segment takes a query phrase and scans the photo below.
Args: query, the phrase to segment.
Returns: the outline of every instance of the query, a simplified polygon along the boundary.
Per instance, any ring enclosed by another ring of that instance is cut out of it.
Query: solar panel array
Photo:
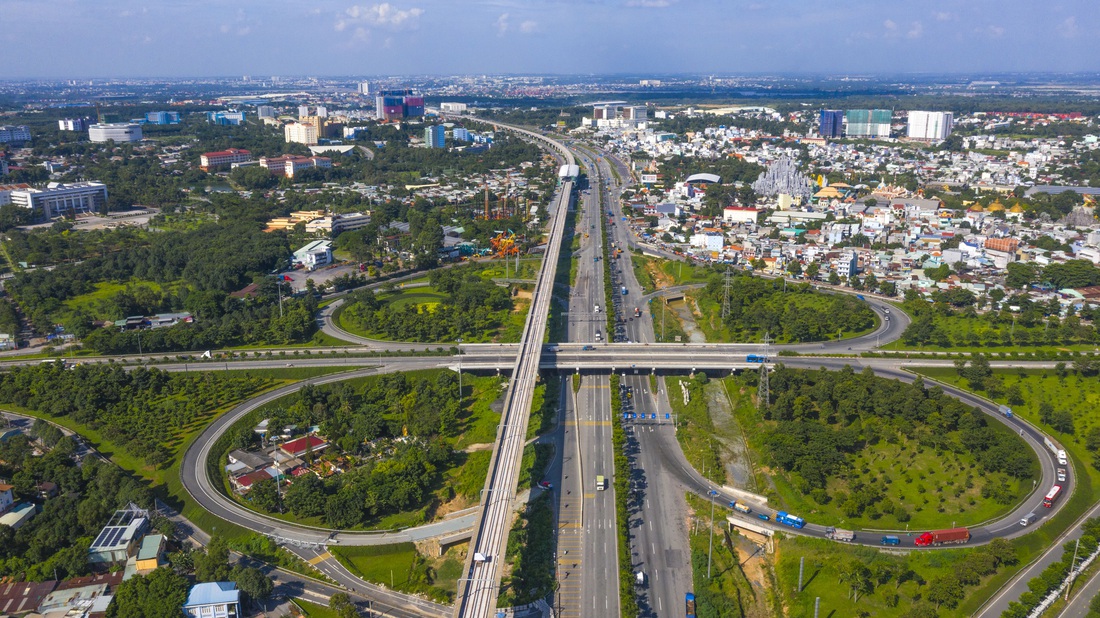
[[[127,527],[123,526],[105,527],[90,547],[91,550],[114,547],[127,531]]]

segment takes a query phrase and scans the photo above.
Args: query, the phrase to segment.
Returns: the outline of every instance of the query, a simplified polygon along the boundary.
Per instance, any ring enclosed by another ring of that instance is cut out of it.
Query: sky
[[[1100,15],[1093,0],[631,0],[343,0],[0,0],[0,78],[142,77],[339,75],[344,76],[507,73],[596,74],[898,73],[1061,72],[1100,71]]]

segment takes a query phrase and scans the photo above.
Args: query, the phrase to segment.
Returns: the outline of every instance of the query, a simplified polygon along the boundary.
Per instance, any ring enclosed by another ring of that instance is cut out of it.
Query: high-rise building
[[[949,112],[917,111],[910,111],[908,115],[907,136],[911,139],[933,141],[941,141],[946,139],[950,134],[953,127],[953,114]]]
[[[310,115],[309,110],[309,105],[300,105],[298,108],[298,115],[301,119],[301,117],[305,117]]]
[[[257,116],[260,118],[275,118],[275,107],[266,105],[262,105],[257,107]]]
[[[819,116],[819,133],[821,137],[837,138],[842,136],[845,113],[841,110],[835,110],[821,109]]]
[[[621,119],[635,123],[644,122],[647,118],[647,107],[644,105],[637,105],[633,106],[625,106],[619,109],[619,115]]]
[[[876,110],[849,110],[845,111],[845,136],[859,138],[882,138],[889,137],[892,117],[891,110],[874,109]]]
[[[208,122],[219,125],[229,125],[234,126],[244,124],[246,120],[246,112],[240,111],[226,111],[222,112],[207,112]]]
[[[148,124],[163,125],[180,124],[180,116],[179,112],[171,112],[161,111],[159,112],[149,112],[145,114],[145,121]]]
[[[445,148],[445,127],[442,125],[432,125],[424,129],[424,140],[429,148]]]
[[[60,119],[58,122],[59,130],[66,131],[83,131],[87,129],[87,123],[86,119],[80,118],[75,119]]]
[[[376,120],[388,121],[397,120],[409,117],[419,117],[424,115],[424,105],[423,98],[410,89],[403,90],[388,90],[378,92],[375,97],[376,115]]]
[[[89,140],[92,142],[101,143],[111,141],[120,142],[136,142],[142,139],[142,130],[140,125],[131,123],[97,123],[89,126]]]
[[[358,94],[365,96],[370,96],[370,86],[369,82],[365,81],[358,84]]]
[[[18,126],[12,126],[0,126],[0,143],[20,144],[31,141],[31,134],[27,126],[20,125]]]
[[[106,207],[108,196],[106,186],[102,183],[93,181],[66,184],[58,183],[49,183],[46,188],[40,189],[31,188],[12,191],[10,196],[12,204],[31,210],[37,219],[51,219],[58,216],[100,211]]]
[[[467,104],[454,102],[442,102],[440,106],[441,111],[447,113],[461,113],[467,111]]]
[[[299,143],[309,145],[317,145],[319,134],[318,129],[313,123],[288,123],[284,128],[285,141],[289,143]]]
[[[316,106],[316,116],[322,118],[328,118],[328,113],[327,108],[324,106]]]
[[[452,132],[453,140],[458,141],[466,142],[470,141],[470,136],[469,132],[466,128],[460,127],[455,127]]]

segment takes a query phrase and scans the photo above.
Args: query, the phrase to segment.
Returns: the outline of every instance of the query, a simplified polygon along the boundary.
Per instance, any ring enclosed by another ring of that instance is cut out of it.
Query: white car
[[[1066,468],[1057,468],[1056,473],[1057,478],[1058,482],[1065,482],[1067,478],[1066,472]]]

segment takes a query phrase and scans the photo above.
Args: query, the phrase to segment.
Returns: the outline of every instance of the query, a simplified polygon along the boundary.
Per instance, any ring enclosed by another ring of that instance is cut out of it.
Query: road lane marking
[[[311,566],[316,566],[321,563],[333,557],[327,550],[325,552],[307,561]]]

